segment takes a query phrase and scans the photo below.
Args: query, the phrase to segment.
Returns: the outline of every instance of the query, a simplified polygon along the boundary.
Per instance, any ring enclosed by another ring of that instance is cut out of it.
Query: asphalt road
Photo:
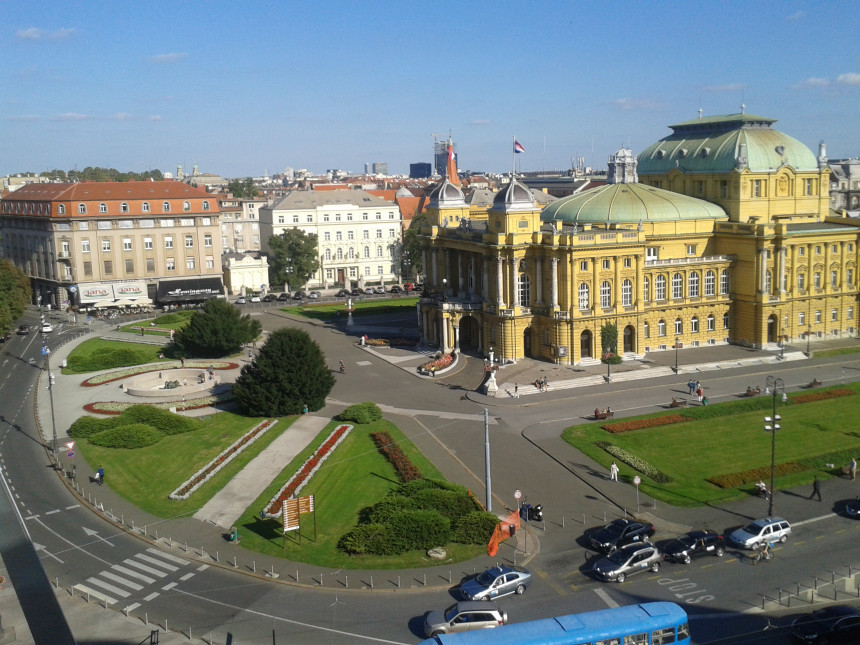
[[[39,338],[36,334],[13,339],[3,347],[3,376],[0,385],[0,456],[14,498],[47,577],[106,594],[126,593],[126,602],[137,605],[130,613],[171,629],[191,630],[196,639],[214,633],[216,642],[274,642],[318,643],[417,642],[425,612],[454,602],[449,589],[422,590],[418,583],[400,591],[309,590],[270,582],[160,552],[138,538],[118,530],[79,504],[59,480],[37,438],[31,414],[36,370],[26,359],[38,356]],[[820,510],[822,519],[797,527],[792,538],[769,564],[752,568],[745,556],[732,550],[722,559],[695,560],[690,566],[666,564],[658,574],[642,573],[621,585],[596,582],[587,575],[593,554],[580,544],[583,531],[617,515],[620,505],[602,495],[594,483],[604,476],[583,463],[560,460],[553,453],[559,432],[595,408],[610,405],[619,416],[649,412],[676,390],[684,391],[682,379],[671,377],[647,381],[614,383],[569,392],[563,399],[534,397],[520,406],[491,407],[494,511],[515,504],[510,492],[521,488],[531,501],[545,504],[546,530],[539,530],[540,552],[529,565],[537,580],[525,595],[500,600],[514,622],[652,599],[680,601],[691,614],[695,643],[773,643],[785,641],[784,629],[771,629],[767,618],[749,613],[761,597],[859,561],[858,525],[830,513],[829,503]],[[443,382],[405,378],[402,370],[353,347],[351,338],[327,327],[291,322],[262,310],[257,314],[267,330],[293,323],[307,330],[334,363],[342,359],[349,365],[346,375],[339,377],[325,414],[334,414],[347,403],[374,400],[393,409],[392,417],[449,477],[483,496],[484,431],[481,419],[452,418],[452,414],[479,415],[483,408]],[[813,376],[837,379],[857,360],[832,359],[707,374],[711,401],[735,396],[741,383],[762,381],[765,374],[778,373],[790,386],[809,382]],[[718,531],[745,523],[746,515],[731,512],[717,513],[689,510],[689,525],[706,516]],[[25,609],[37,616],[44,606],[28,600]],[[5,549],[22,538],[0,534]],[[513,560],[513,551],[503,549],[499,559]],[[470,572],[454,570],[454,581]],[[779,626],[787,620],[780,616],[772,621]],[[29,567],[38,583],[37,567]]]

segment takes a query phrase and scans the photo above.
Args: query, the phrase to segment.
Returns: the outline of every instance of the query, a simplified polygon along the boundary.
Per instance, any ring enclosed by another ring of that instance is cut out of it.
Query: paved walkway
[[[226,528],[232,527],[248,508],[285,467],[305,448],[330,421],[330,419],[311,415],[303,415],[248,464],[222,489],[209,500],[193,517]]]

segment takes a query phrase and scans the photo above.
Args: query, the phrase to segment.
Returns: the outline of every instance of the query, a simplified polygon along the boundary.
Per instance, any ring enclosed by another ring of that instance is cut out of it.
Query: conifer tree
[[[251,318],[250,314],[244,314],[235,306],[224,299],[215,298],[207,301],[202,311],[195,312],[186,327],[175,334],[171,353],[177,356],[189,357],[212,358],[221,357],[238,352],[244,344],[254,341],[261,334],[262,326],[260,322]]]

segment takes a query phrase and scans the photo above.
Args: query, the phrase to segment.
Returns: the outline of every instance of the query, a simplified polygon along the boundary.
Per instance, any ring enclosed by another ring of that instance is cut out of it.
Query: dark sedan
[[[262,298],[263,303],[264,302],[273,302],[277,300],[277,295],[271,293],[266,295]]]
[[[346,297],[351,295],[351,292],[345,289],[340,289],[335,293],[335,297]]]
[[[30,334],[30,326],[28,325],[21,325],[18,327],[17,334],[20,335],[26,335]]]
[[[307,296],[306,292],[302,291],[297,291],[293,294],[292,299],[295,300],[302,300],[306,298]]]
[[[653,525],[632,520],[624,519],[617,519],[604,527],[593,531],[588,536],[590,545],[598,551],[611,552],[618,548],[636,542],[645,541],[656,532]]]
[[[278,301],[289,301],[291,297],[291,295],[289,292],[285,292],[278,295],[277,298]]]
[[[833,605],[800,617],[793,621],[791,629],[793,635],[799,640],[806,643],[860,643],[860,610],[851,606],[841,605]]]
[[[355,296],[360,296],[364,294],[363,290],[359,288],[355,288],[350,291],[350,295]]]
[[[856,519],[860,518],[860,498],[850,501],[845,504],[845,513],[850,517]]]
[[[703,530],[690,532],[670,542],[663,547],[663,555],[665,560],[689,564],[692,558],[704,555],[712,555],[721,558],[725,552],[725,542],[723,537],[714,531],[710,530]]]

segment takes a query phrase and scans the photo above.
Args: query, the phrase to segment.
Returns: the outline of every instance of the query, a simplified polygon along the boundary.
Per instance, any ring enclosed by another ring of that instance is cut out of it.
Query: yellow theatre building
[[[774,350],[780,344],[857,336],[859,220],[829,210],[829,172],[823,143],[817,156],[801,142],[772,128],[775,120],[744,114],[699,118],[669,127],[673,133],[650,146],[637,157],[624,148],[610,158],[606,185],[546,204],[514,177],[482,211],[469,206],[452,170],[430,195],[423,232],[425,290],[418,307],[422,337],[446,350],[468,350],[506,362],[526,357],[564,364],[580,364],[600,360],[602,326],[614,323],[618,333],[618,353],[629,359],[651,351],[729,343]]]

